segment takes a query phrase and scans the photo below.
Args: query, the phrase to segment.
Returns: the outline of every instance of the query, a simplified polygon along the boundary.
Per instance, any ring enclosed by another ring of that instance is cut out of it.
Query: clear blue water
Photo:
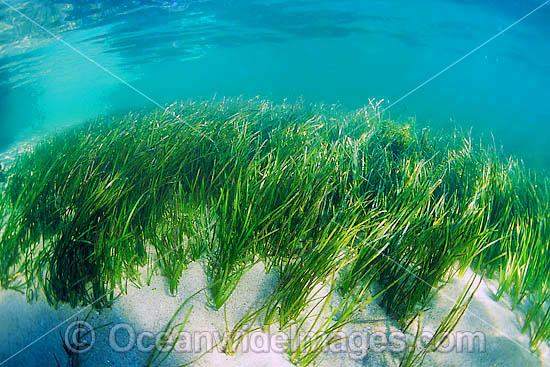
[[[505,1],[473,0],[373,0],[325,0],[277,1],[273,0],[103,1],[36,1],[0,0],[0,152],[26,138],[98,116],[152,105],[151,101],[115,78],[113,73],[161,105],[177,100],[231,96],[253,97],[258,95],[278,101],[303,97],[308,103],[338,103],[347,108],[355,108],[368,103],[369,98],[386,99],[390,104],[542,3],[542,0]],[[402,119],[415,117],[419,126],[447,130],[457,128],[472,129],[474,135],[492,135],[505,152],[522,158],[532,167],[543,167],[550,159],[550,9],[547,5],[445,73],[388,110],[391,117]],[[83,56],[31,22],[28,17],[88,57]]]

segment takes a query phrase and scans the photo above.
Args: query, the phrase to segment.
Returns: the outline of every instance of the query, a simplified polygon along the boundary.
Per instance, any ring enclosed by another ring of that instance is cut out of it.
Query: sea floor
[[[77,360],[79,366],[144,366],[150,354],[150,349],[180,305],[191,295],[207,286],[207,279],[201,263],[192,263],[184,273],[176,296],[170,296],[164,277],[154,275],[149,285],[139,287],[129,284],[127,293],[116,300],[112,308],[98,312],[87,309],[72,309],[64,304],[54,309],[41,300],[29,304],[24,295],[11,291],[0,291],[0,366],[69,366]],[[232,356],[224,348],[223,337],[232,326],[266,298],[276,285],[277,279],[273,274],[267,274],[261,262],[246,273],[224,308],[215,312],[208,305],[207,293],[202,292],[195,296],[178,315],[177,320],[182,322],[191,308],[189,316],[174,350],[162,365],[177,366],[189,363],[194,366],[257,366],[274,367],[293,366],[285,352],[286,331],[281,335],[272,330],[270,334],[265,334],[260,330],[251,332]],[[483,281],[470,307],[441,352],[429,354],[423,366],[542,366],[550,364],[550,351],[546,344],[535,354],[530,354],[528,335],[520,333],[522,311],[512,312],[505,299],[498,302],[493,299],[494,283]],[[319,366],[398,366],[403,347],[397,325],[386,315],[380,306],[373,302],[364,309],[357,321],[342,330],[350,338],[348,342],[334,345],[318,359]],[[454,303],[466,285],[470,274],[454,279],[437,296],[423,318],[425,332],[433,329]],[[78,326],[97,329],[83,336],[81,350],[90,349],[80,354],[64,348],[64,340],[71,341]]]

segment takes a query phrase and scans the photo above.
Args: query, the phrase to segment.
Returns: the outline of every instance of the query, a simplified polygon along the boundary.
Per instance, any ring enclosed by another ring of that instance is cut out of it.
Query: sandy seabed
[[[99,312],[88,309],[73,309],[63,304],[55,310],[42,300],[29,304],[24,295],[11,291],[0,291],[0,366],[68,366],[72,362],[63,346],[63,340],[71,340],[76,326],[95,328],[92,341],[90,332],[83,339],[94,344],[83,346],[89,350],[79,355],[80,366],[143,366],[150,354],[149,350],[179,307],[190,296],[207,286],[207,278],[201,263],[192,263],[182,276],[177,295],[169,295],[167,282],[162,276],[154,275],[149,285],[141,287],[130,285],[126,294],[117,299],[112,308]],[[191,311],[175,349],[162,365],[177,366],[189,363],[194,366],[214,367],[223,366],[251,366],[280,367],[293,366],[285,352],[286,338],[290,332],[277,333],[273,328],[268,335],[258,330],[247,335],[233,356],[224,353],[222,340],[227,331],[256,306],[260,305],[276,286],[277,276],[267,273],[261,262],[246,273],[223,309],[215,311],[208,305],[208,292],[197,293],[178,315],[177,321],[182,321],[191,307]],[[424,366],[550,366],[549,349],[545,343],[535,355],[529,352],[529,336],[521,333],[522,310],[511,312],[506,300],[494,301],[494,283],[483,281],[472,303],[442,351],[429,354]],[[331,346],[318,360],[319,366],[398,366],[402,350],[397,324],[391,320],[377,303],[373,302],[362,311],[356,322],[345,327],[342,332],[351,339]],[[471,274],[456,278],[439,292],[423,319],[425,332],[433,330],[459,297]],[[83,321],[88,313],[87,324],[74,324],[79,320]],[[469,334],[473,336],[469,347],[467,342]],[[219,341],[219,347],[209,351]]]

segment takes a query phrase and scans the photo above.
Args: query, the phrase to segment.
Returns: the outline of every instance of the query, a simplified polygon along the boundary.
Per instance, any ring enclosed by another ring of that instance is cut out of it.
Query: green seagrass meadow
[[[309,305],[319,302],[318,288],[328,283],[342,301],[312,339],[289,353],[293,363],[304,366],[313,363],[332,340],[330,334],[353,321],[356,311],[376,299],[405,330],[417,319],[440,287],[469,268],[481,276],[499,280],[498,298],[509,294],[515,307],[529,300],[524,329],[530,336],[533,349],[550,338],[550,180],[527,169],[519,160],[505,156],[491,145],[475,141],[467,133],[437,134],[386,119],[375,104],[350,112],[334,106],[275,103],[264,100],[226,99],[222,101],[186,102],[172,105],[166,110],[105,118],[47,137],[5,169],[1,193],[0,288],[25,291],[30,300],[43,293],[49,303],[109,307],[117,293],[124,292],[129,282],[139,283],[142,268],[149,274],[159,270],[166,277],[174,294],[187,264],[197,261],[203,262],[210,284],[207,290],[212,308],[221,309],[245,272],[259,262],[278,275],[278,285],[263,306],[247,315],[266,326],[289,327],[308,315]],[[443,342],[467,308],[480,281],[473,278],[431,341],[433,349]],[[402,366],[420,365],[427,351],[417,352],[412,348],[401,360]]]

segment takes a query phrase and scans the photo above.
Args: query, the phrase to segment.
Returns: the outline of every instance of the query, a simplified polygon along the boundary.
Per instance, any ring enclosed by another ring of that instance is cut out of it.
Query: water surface
[[[338,103],[349,109],[367,104],[370,98],[384,99],[390,104],[539,5],[543,1],[403,0],[386,1],[334,0],[277,1],[273,0],[99,1],[37,1],[1,0],[0,5],[0,151],[7,149],[17,141],[101,115],[149,106],[154,104],[92,62],[96,62],[161,105],[180,99],[231,96],[253,97],[259,95],[277,101],[303,99],[317,103]],[[391,108],[387,113],[398,119],[416,118],[418,125],[451,131],[454,127],[471,129],[475,135],[493,135],[497,145],[506,152],[524,158],[530,166],[541,168],[550,158],[550,111],[547,106],[550,95],[550,5],[543,8],[444,74]],[[12,9],[7,3],[84,54],[79,54]]]

